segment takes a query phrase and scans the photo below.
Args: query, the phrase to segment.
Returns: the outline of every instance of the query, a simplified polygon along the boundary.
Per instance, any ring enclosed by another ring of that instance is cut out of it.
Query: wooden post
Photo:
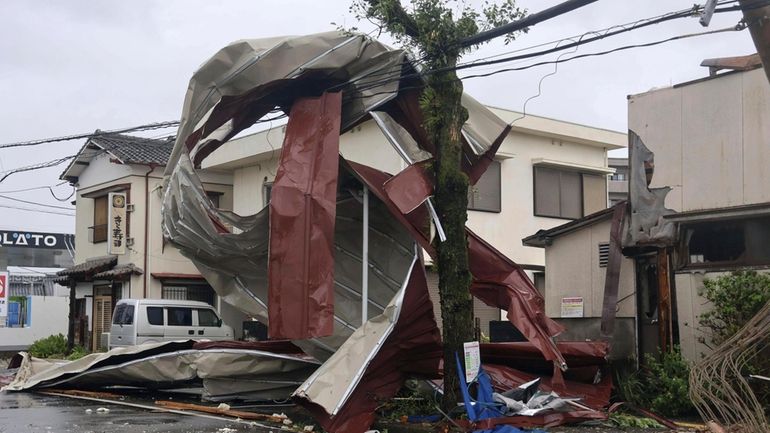
[[[659,339],[661,352],[668,351],[673,349],[672,338],[672,308],[671,304],[672,300],[670,282],[669,251],[665,248],[661,248],[658,252],[658,260],[657,264],[658,272],[658,289],[659,293],[658,312]]]
[[[71,353],[74,347],[75,331],[76,288],[76,281],[71,277],[68,281],[69,291],[70,289],[69,298],[69,309],[68,324],[67,345],[66,349],[68,355]]]

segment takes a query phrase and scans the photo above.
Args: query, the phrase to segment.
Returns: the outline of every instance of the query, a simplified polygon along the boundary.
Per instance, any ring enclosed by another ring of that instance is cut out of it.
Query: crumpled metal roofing
[[[310,254],[285,255],[284,260],[297,260],[298,269],[316,263],[311,254],[331,247],[334,252],[333,287],[303,279],[304,288],[291,295],[300,306],[303,290],[315,297],[333,297],[333,326],[308,335],[316,338],[298,340],[294,343],[325,363],[301,388],[297,395],[312,409],[322,424],[331,431],[354,432],[365,430],[372,417],[366,413],[373,401],[393,394],[408,373],[429,376],[436,373],[441,350],[436,350],[438,332],[427,295],[419,281],[424,272],[418,244],[431,253],[431,209],[428,197],[433,183],[423,172],[417,179],[425,185],[406,202],[398,199],[399,191],[386,192],[384,186],[391,176],[372,168],[340,160],[339,164],[326,164],[322,174],[289,159],[279,167],[278,177],[287,175],[293,185],[310,184],[324,190],[336,183],[333,230],[315,219],[328,195],[309,192],[302,201],[274,216],[267,208],[254,215],[240,216],[218,210],[209,202],[194,167],[223,143],[273,110],[292,112],[296,103],[312,105],[314,100],[341,96],[341,107],[323,103],[318,115],[338,119],[341,133],[372,115],[385,136],[408,163],[419,162],[436,150],[422,127],[422,114],[419,107],[419,78],[400,78],[414,70],[405,52],[391,49],[363,35],[331,32],[315,35],[239,41],[220,50],[193,75],[185,99],[177,142],[166,169],[162,219],[164,236],[191,260],[224,301],[266,322],[268,315],[269,286],[279,288],[292,283],[293,274],[267,272],[272,243],[299,230],[319,244]],[[519,267],[470,232],[476,254],[473,292],[488,304],[509,309],[509,317],[548,359],[563,367],[564,360],[551,338],[563,329],[544,314],[542,297]],[[486,169],[510,127],[471,97],[462,100],[470,116],[463,129],[463,169],[474,183]],[[362,216],[361,194],[364,188],[370,190],[369,289],[370,310],[369,319],[362,324],[361,309]],[[312,154],[314,137],[330,133],[327,125],[310,123],[290,126],[307,138],[296,143],[302,154]],[[410,326],[409,318],[399,312],[420,310],[421,326]],[[290,197],[281,190],[273,190],[271,202]],[[271,320],[288,320],[289,316],[271,315]],[[322,317],[306,316],[303,320],[326,320]],[[301,214],[305,225],[293,224]],[[311,268],[313,272],[328,272],[327,268]]]

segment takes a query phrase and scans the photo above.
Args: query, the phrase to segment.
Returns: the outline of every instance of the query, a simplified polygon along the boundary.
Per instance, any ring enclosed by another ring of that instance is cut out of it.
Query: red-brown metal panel
[[[368,366],[358,385],[336,415],[332,417],[319,406],[300,398],[299,403],[307,408],[326,431],[337,433],[362,433],[369,429],[375,418],[377,406],[394,396],[401,387],[406,379],[412,377],[429,379],[438,377],[439,364],[443,355],[440,336],[429,295],[423,262],[417,260],[413,267],[407,284],[400,314],[393,330]]]
[[[319,98],[302,98],[292,106],[275,181],[272,188],[270,206],[270,237],[268,279],[268,300],[269,332],[270,338],[305,339],[332,335],[334,320],[334,257],[333,250],[339,154],[339,140],[341,113],[341,93],[326,93]]]

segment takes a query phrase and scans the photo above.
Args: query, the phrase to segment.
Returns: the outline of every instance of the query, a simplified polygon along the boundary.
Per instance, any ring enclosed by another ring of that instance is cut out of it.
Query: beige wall
[[[199,273],[193,264],[179,253],[173,245],[164,244],[161,227],[161,191],[163,168],[157,168],[150,173],[148,180],[149,200],[145,200],[145,174],[148,170],[147,166],[123,165],[110,162],[108,156],[99,156],[92,161],[80,177],[77,189],[76,222],[76,263],[81,263],[90,258],[107,255],[107,242],[91,243],[88,228],[93,225],[93,199],[82,197],[86,194],[119,184],[130,184],[130,198],[129,203],[134,205],[134,211],[129,213],[129,238],[133,240],[133,245],[128,248],[126,254],[118,256],[118,264],[131,263],[144,270],[144,275],[132,276],[130,284],[124,285],[124,297],[145,298],[144,288],[146,282],[147,288],[146,298],[161,298],[161,282],[151,277],[151,273],[176,273],[195,274]],[[224,209],[233,209],[232,175],[224,173],[200,173],[207,191],[216,191],[224,193],[220,198],[220,206]],[[145,227],[147,227],[149,243],[149,256],[146,266],[144,262],[145,246]],[[145,210],[147,204],[149,219],[149,227],[145,223]]]
[[[770,99],[770,86],[761,68],[752,71],[727,74],[714,78],[670,88],[656,90],[629,97],[629,128],[637,133],[646,145],[655,155],[655,169],[651,187],[671,186],[673,190],[667,195],[666,206],[677,211],[687,211],[765,202],[770,201]]]
[[[584,301],[584,317],[601,317],[602,313],[606,267],[599,267],[599,256],[598,247],[599,243],[609,242],[611,218],[595,224],[555,238],[552,245],[545,248],[546,261],[545,286],[546,314],[550,317],[558,319],[561,315],[561,298],[566,297],[582,297]],[[633,260],[624,257],[621,264],[617,317],[635,317],[636,310],[634,292],[635,273]]]

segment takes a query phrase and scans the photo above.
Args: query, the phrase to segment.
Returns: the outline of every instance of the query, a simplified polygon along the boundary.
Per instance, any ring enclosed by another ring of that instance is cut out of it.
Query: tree
[[[456,406],[459,390],[455,359],[455,353],[462,351],[462,343],[473,339],[473,305],[470,293],[471,275],[469,269],[466,234],[468,178],[461,169],[462,142],[460,129],[469,116],[461,104],[463,87],[454,70],[461,56],[476,47],[465,46],[460,42],[482,30],[522,17],[526,11],[516,7],[515,0],[507,0],[499,5],[485,3],[480,13],[461,2],[455,9],[447,0],[412,0],[410,8],[404,7],[399,0],[356,0],[351,9],[357,18],[369,20],[392,35],[401,44],[416,51],[423,60],[426,71],[434,71],[424,75],[425,86],[419,101],[424,118],[424,129],[437,150],[433,166],[435,178],[435,206],[448,239],[436,245],[444,350],[444,396],[442,405],[446,411]],[[506,40],[511,40],[514,35],[509,34]]]

